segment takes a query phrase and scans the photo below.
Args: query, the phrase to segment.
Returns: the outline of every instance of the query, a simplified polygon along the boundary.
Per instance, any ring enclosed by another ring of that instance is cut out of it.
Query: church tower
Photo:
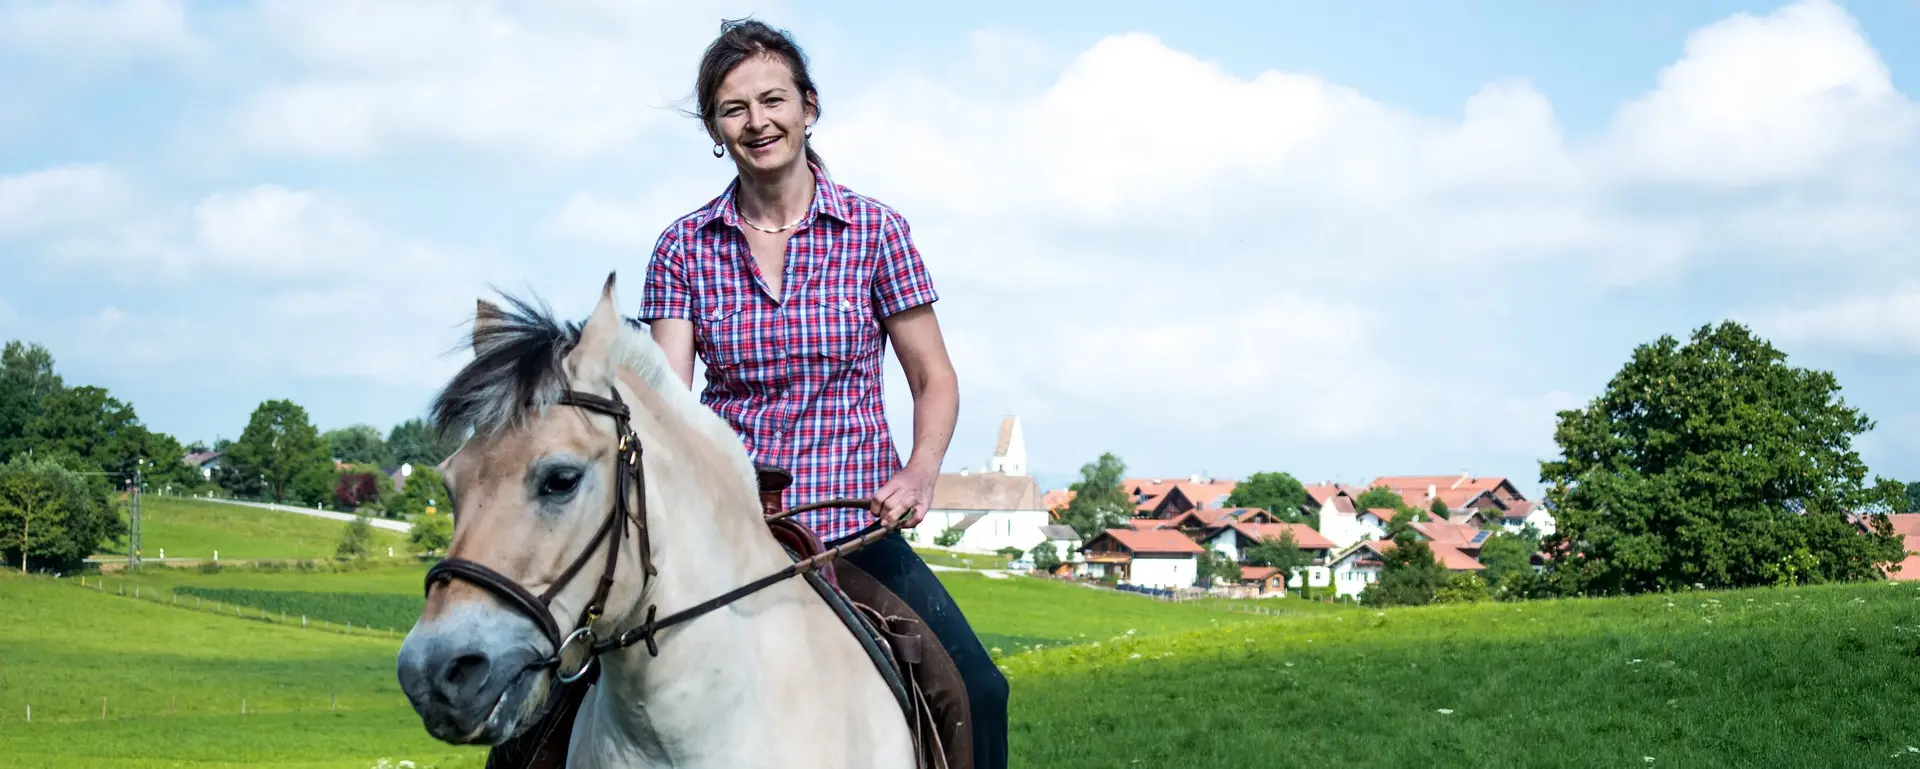
[[[1023,476],[1027,474],[1027,452],[1021,425],[1018,416],[1006,416],[1000,426],[995,451],[987,469],[991,472],[999,472],[1009,476]]]

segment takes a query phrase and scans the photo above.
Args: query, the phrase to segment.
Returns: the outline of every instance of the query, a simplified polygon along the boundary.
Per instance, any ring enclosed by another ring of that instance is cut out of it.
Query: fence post
[[[31,723],[32,716],[31,705],[27,703],[26,708],[26,722]]]

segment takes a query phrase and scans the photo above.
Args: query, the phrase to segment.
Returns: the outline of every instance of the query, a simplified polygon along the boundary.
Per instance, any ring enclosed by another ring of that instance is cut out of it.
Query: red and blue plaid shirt
[[[737,180],[708,205],[673,222],[659,238],[646,274],[639,319],[677,318],[693,323],[695,352],[706,364],[706,386],[700,398],[739,432],[753,461],[783,467],[794,475],[783,501],[790,507],[835,497],[870,497],[902,467],[883,412],[883,356],[886,344],[882,318],[938,299],[904,217],[883,204],[836,184],[816,165],[814,201],[787,243],[782,294],[777,300],[769,291],[742,232],[735,202]],[[799,515],[801,523],[829,542],[873,522],[867,510],[852,508],[819,510]]]

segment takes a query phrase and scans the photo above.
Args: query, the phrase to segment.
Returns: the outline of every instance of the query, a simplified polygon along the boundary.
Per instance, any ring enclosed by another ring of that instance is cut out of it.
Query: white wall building
[[[944,473],[935,481],[934,498],[922,523],[913,532],[912,540],[920,546],[934,546],[939,536],[952,528],[962,534],[952,549],[989,552],[1012,546],[1026,552],[1049,537],[1043,530],[1054,522],[1042,504],[1036,479],[1026,474],[1026,449],[1018,418],[1010,416],[1002,421],[995,452],[988,465],[993,471]]]

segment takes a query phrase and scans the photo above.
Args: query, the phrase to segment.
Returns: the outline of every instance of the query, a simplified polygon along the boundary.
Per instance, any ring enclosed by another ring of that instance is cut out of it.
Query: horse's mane
[[[443,437],[481,435],[512,428],[530,411],[540,413],[554,404],[562,391],[570,386],[563,361],[579,342],[583,324],[557,321],[547,306],[510,295],[502,295],[505,303],[486,325],[473,329],[473,359],[460,369],[433,399],[429,414],[433,428]],[[750,458],[730,425],[699,401],[670,368],[661,349],[639,322],[629,319],[609,346],[609,365],[635,372],[683,420],[709,440],[715,441],[750,485],[755,482]]]

